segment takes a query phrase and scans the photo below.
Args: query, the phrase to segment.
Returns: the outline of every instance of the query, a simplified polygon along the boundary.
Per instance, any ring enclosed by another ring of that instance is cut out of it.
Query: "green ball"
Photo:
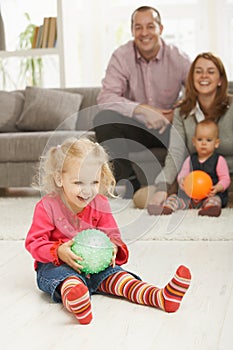
[[[97,273],[106,269],[109,265],[111,261],[113,254],[113,245],[108,236],[103,232],[97,229],[88,229],[80,232],[76,235],[74,239],[74,243],[72,244],[71,249],[75,254],[83,258],[83,261],[76,261],[83,266],[82,272],[86,274],[90,274]]]

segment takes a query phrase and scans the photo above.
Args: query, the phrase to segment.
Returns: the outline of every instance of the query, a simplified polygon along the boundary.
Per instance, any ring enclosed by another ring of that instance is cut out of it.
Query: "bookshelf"
[[[33,48],[25,50],[5,51],[0,51],[0,59],[5,59],[15,57],[38,57],[43,58],[43,56],[54,55],[58,57],[59,73],[59,81],[60,87],[65,87],[66,82],[65,81],[65,71],[64,54],[63,31],[63,13],[62,0],[56,0],[57,10],[57,39],[55,47],[51,47]],[[44,18],[41,19],[43,25]]]

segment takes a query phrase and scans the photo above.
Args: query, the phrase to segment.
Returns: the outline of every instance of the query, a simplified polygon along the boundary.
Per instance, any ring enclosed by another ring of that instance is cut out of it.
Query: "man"
[[[144,6],[134,10],[131,19],[131,31],[134,39],[116,49],[111,58],[107,68],[102,88],[98,97],[98,104],[102,110],[95,117],[94,123],[97,140],[108,148],[112,157],[116,180],[127,179],[125,197],[132,197],[133,193],[141,187],[129,158],[129,151],[141,151],[140,145],[150,148],[155,147],[166,147],[168,144],[170,124],[173,118],[173,109],[183,86],[191,63],[189,57],[174,46],[166,44],[161,37],[163,30],[160,14],[155,8]]]

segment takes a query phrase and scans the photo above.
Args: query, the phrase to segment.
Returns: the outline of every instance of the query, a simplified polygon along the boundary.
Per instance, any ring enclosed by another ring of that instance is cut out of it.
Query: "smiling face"
[[[132,36],[133,34],[135,44],[142,57],[148,60],[155,58],[157,54],[161,45],[160,35],[161,35],[163,30],[163,26],[157,22],[157,15],[155,11],[151,10],[144,11],[136,11],[133,17],[132,24]]]
[[[65,200],[71,209],[76,213],[82,211],[94,198],[99,192],[100,187],[101,171],[101,167],[100,162],[98,162],[92,157],[88,157],[88,160],[82,159],[72,158],[66,161],[64,165],[63,172],[61,178],[61,184],[63,189],[63,193]]]
[[[199,159],[204,160],[210,157],[213,153],[216,148],[218,148],[220,141],[218,135],[218,131],[217,126],[213,124],[209,125],[202,125],[201,123],[197,125],[195,135],[193,138],[193,144],[198,154],[199,158]]]
[[[216,94],[217,88],[217,87],[221,85],[221,79],[219,71],[216,65],[210,60],[201,57],[196,61],[195,65],[193,75],[194,84],[195,88],[199,95],[209,95],[211,96]]]

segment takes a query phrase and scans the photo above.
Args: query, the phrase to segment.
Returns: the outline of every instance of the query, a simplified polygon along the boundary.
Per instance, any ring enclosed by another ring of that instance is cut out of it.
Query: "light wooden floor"
[[[0,273],[1,280],[0,289],[0,309],[1,313],[0,326],[1,333],[0,346],[1,350],[25,349],[64,350],[62,349],[91,350],[101,349],[108,350],[158,350],[178,349],[185,350],[233,350],[233,295],[232,291],[233,281],[233,242],[158,242],[154,241],[142,242],[138,241],[130,245],[131,256],[127,268],[141,275],[143,279],[160,287],[164,286],[172,276],[177,266],[184,263],[191,268],[193,279],[191,286],[178,312],[174,314],[168,314],[157,309],[136,305],[121,299],[94,295],[92,301],[94,318],[91,324],[87,326],[79,325],[70,313],[65,311],[61,304],[55,304],[45,295],[37,289],[31,256],[25,251],[23,241],[0,241],[0,254],[1,258]]]

